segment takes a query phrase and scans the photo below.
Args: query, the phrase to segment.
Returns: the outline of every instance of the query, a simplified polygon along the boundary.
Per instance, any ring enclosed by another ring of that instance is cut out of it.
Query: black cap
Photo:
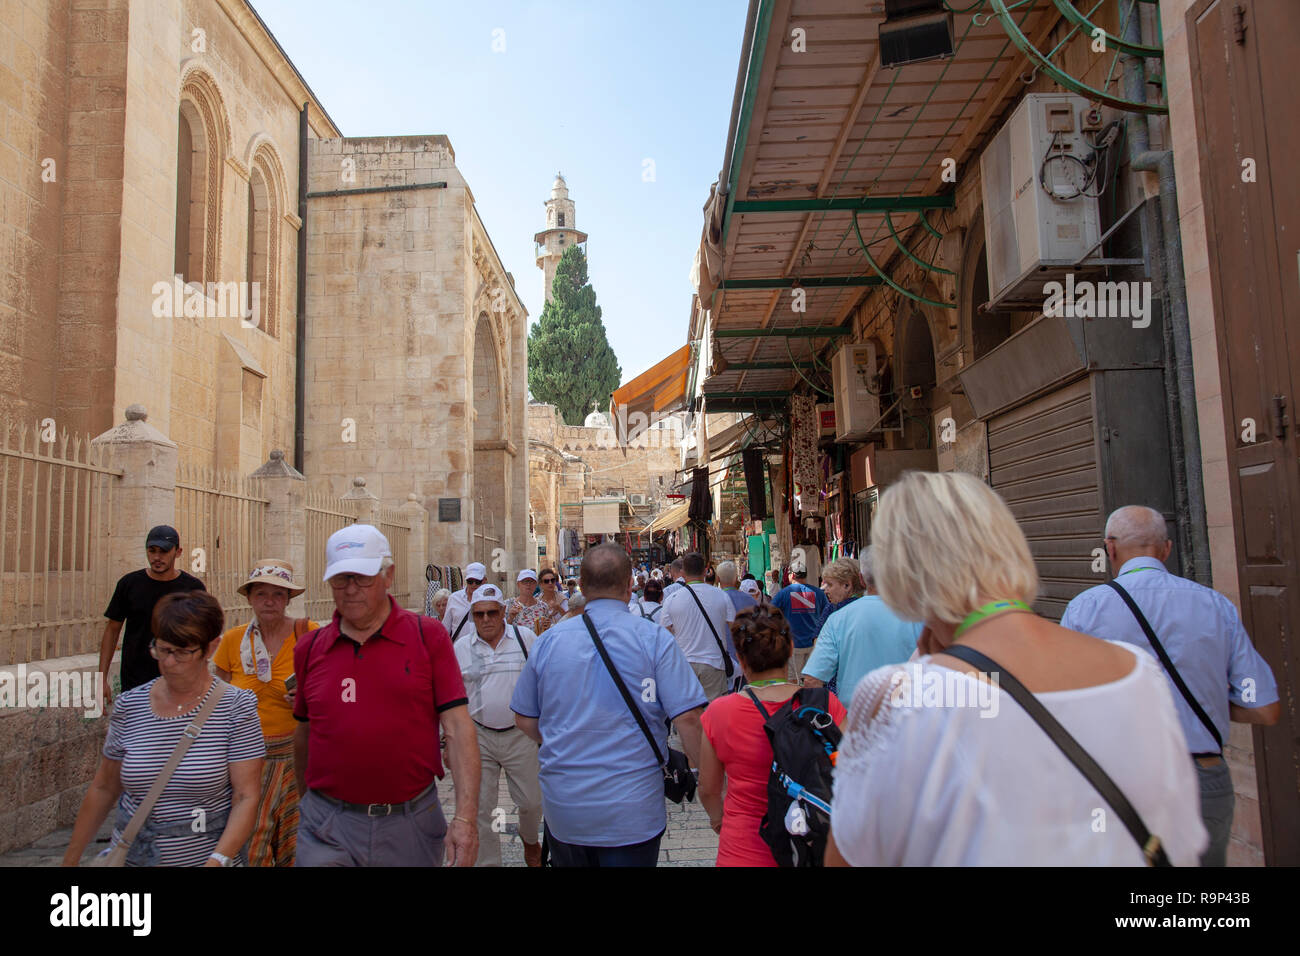
[[[146,547],[157,547],[167,550],[179,547],[179,534],[173,527],[166,525],[160,525],[152,528],[147,535]]]

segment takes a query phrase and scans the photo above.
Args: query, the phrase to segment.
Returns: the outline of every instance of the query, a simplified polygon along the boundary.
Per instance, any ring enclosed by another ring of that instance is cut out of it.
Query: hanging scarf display
[[[817,443],[820,431],[814,399],[810,396],[798,395],[791,398],[791,467],[795,493],[799,496],[802,510],[815,510],[819,491],[819,480],[817,454]]]

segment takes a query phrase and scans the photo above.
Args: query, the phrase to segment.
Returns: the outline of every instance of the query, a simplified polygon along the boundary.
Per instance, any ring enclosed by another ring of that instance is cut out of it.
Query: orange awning
[[[687,344],[631,381],[619,387],[611,394],[610,419],[621,445],[627,443],[629,430],[638,435],[656,421],[658,415],[678,410],[684,402],[691,358],[691,346]]]

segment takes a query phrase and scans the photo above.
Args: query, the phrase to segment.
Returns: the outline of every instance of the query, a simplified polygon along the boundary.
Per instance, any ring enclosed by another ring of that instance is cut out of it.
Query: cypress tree
[[[535,400],[555,405],[567,425],[581,425],[593,406],[604,412],[608,407],[610,393],[620,384],[621,370],[607,339],[595,293],[588,280],[587,259],[579,246],[571,246],[562,256],[553,280],[551,301],[547,301],[539,320],[530,331],[528,385]]]

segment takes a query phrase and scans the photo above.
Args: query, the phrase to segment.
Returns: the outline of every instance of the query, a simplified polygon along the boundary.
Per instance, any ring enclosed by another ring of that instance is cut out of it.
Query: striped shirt
[[[217,846],[223,827],[206,830],[206,821],[227,817],[233,804],[229,763],[264,757],[265,747],[254,693],[232,688],[216,706],[155,804],[145,827],[170,831],[156,838],[160,866],[201,866]],[[122,791],[114,839],[120,838],[121,831],[163,769],[182,734],[202,705],[202,700],[186,714],[162,719],[153,714],[150,704],[151,681],[120,695],[113,704],[103,757],[121,762]]]

